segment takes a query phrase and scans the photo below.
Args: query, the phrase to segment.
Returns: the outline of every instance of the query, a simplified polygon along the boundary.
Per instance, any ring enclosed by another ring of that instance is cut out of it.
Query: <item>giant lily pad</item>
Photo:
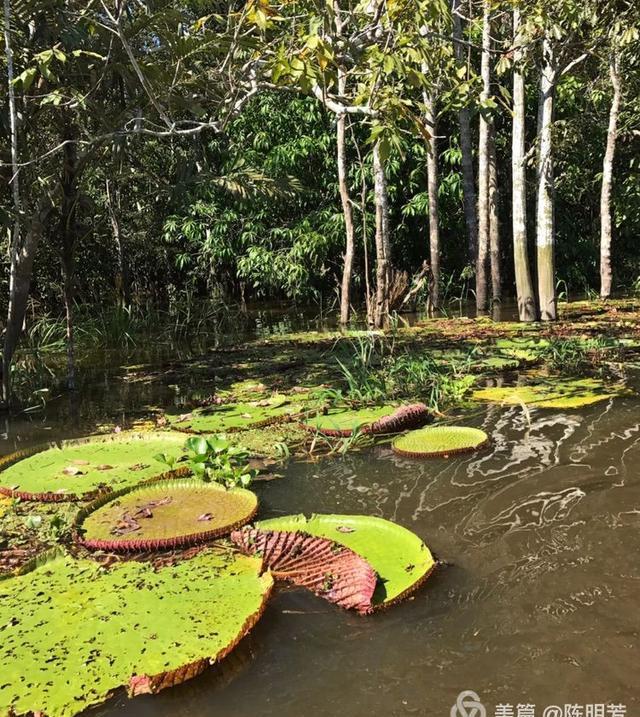
[[[232,533],[231,540],[246,553],[259,555],[274,577],[311,590],[328,601],[347,609],[354,609],[364,615],[374,610],[372,602],[377,580],[376,574],[366,560],[353,551],[331,540],[298,532],[268,531],[248,527]]]
[[[485,445],[489,441],[486,432],[476,428],[459,426],[433,426],[410,432],[397,438],[392,445],[393,450],[396,454],[413,458],[447,457],[453,455],[475,451]]]
[[[287,421],[290,415],[298,414],[303,408],[299,402],[292,403],[287,396],[275,394],[270,397],[252,402],[227,404],[197,409],[189,413],[178,416],[172,415],[166,415],[171,428],[182,431],[196,433],[208,433],[233,432],[280,421]]]
[[[48,717],[70,717],[104,700],[119,686],[129,686],[130,694],[154,692],[192,677],[226,655],[259,619],[273,583],[269,572],[260,575],[261,565],[257,558],[205,551],[188,560],[157,569],[148,563],[122,562],[107,569],[92,561],[57,556],[26,574],[0,582],[0,663],[3,669],[0,684],[0,715],[18,715],[43,712]]]
[[[162,480],[101,498],[78,515],[77,524],[83,546],[94,549],[120,552],[127,551],[143,551],[183,547],[202,543],[228,533],[250,521],[257,511],[257,496],[252,492],[241,488],[227,489],[218,484],[192,480]]]
[[[575,409],[583,407],[611,398],[620,392],[614,388],[608,387],[598,379],[584,378],[582,379],[558,379],[551,381],[538,381],[534,384],[515,386],[488,387],[476,390],[472,396],[475,400],[516,405],[522,403],[540,408],[563,409]]]
[[[390,416],[397,408],[389,405],[380,407],[370,407],[354,410],[339,408],[331,409],[324,413],[307,419],[303,422],[304,427],[332,437],[349,436],[358,428],[364,429],[383,418]]]
[[[255,527],[263,531],[284,531],[299,532],[328,539],[346,547],[358,554],[368,562],[378,575],[378,581],[372,602],[374,608],[385,607],[400,600],[418,588],[427,578],[435,567],[436,563],[429,549],[417,535],[401,526],[378,517],[355,515],[312,515],[309,519],[302,515],[292,515],[257,522]]]
[[[159,453],[170,451],[182,452],[184,438],[169,432],[153,432],[145,433],[124,432],[117,434],[103,435],[40,446],[7,456],[0,463],[0,493],[28,500],[55,501],[85,498],[105,490],[122,488],[135,485],[163,473],[163,465],[154,457]],[[188,473],[187,468],[177,471],[184,474]]]

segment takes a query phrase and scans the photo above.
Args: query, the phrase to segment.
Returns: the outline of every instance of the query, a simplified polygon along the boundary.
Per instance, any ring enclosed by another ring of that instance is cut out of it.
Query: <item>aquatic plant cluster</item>
[[[401,526],[378,517],[355,515],[292,515],[264,520],[252,482],[274,477],[271,470],[290,455],[332,454],[379,443],[390,446],[399,469],[411,460],[444,460],[491,446],[491,436],[474,426],[445,417],[440,408],[485,403],[519,405],[525,410],[570,410],[607,400],[629,389],[599,376],[558,376],[564,356],[572,366],[595,350],[600,358],[612,347],[601,342],[559,342],[512,335],[497,337],[491,352],[459,346],[417,352],[408,350],[400,331],[382,342],[376,334],[350,339],[351,353],[335,362],[341,381],[328,385],[309,373],[309,361],[300,368],[310,381],[269,387],[256,381],[236,382],[180,412],[157,413],[154,420],[123,430],[29,448],[0,460],[0,510],[23,521],[22,532],[37,537],[15,562],[1,565],[5,572],[0,585],[0,659],[4,678],[0,685],[0,715],[46,714],[50,717],[69,717],[108,698],[117,688],[125,687],[130,696],[158,691],[184,681],[224,658],[258,621],[275,585],[283,583],[305,588],[334,605],[369,616],[414,592],[438,565],[422,538]]]
[[[229,653],[258,620],[275,583],[281,581],[306,588],[335,605],[367,615],[415,591],[437,564],[423,540],[408,530],[378,517],[337,515],[291,516],[249,524],[258,510],[257,494],[243,487],[229,486],[227,461],[248,455],[220,435],[187,437],[173,429],[145,433],[129,431],[43,446],[6,458],[0,475],[1,491],[11,499],[55,505],[85,501],[73,520],[71,538],[56,550],[42,553],[0,582],[0,656],[4,678],[0,687],[0,715],[46,714],[50,717],[69,717],[104,700],[121,686],[132,696],[155,692],[193,677]],[[427,418],[426,406],[379,410],[370,424],[380,431],[418,423]],[[248,465],[238,467],[242,475],[250,475]],[[214,463],[221,453],[228,454],[224,462]],[[193,469],[207,463],[207,471]]]

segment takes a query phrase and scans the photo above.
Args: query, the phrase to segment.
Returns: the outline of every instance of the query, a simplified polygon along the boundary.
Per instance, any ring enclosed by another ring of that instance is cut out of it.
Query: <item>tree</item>
[[[458,109],[458,117],[462,165],[464,214],[468,238],[468,256],[470,265],[475,262],[478,242],[478,230],[477,199],[475,185],[475,176],[473,162],[473,150],[470,111],[467,101]],[[471,62],[466,58],[463,40],[463,30],[461,14],[462,10],[462,0],[452,0],[453,40],[455,55],[458,65],[458,70],[468,82],[468,66]]]
[[[488,294],[487,273],[489,253],[490,233],[490,153],[492,126],[492,119],[490,113],[491,81],[491,6],[489,0],[483,0],[483,10],[481,66],[482,89],[480,97],[480,118],[478,156],[478,241],[476,263],[476,306],[478,313],[486,313],[488,302]]]
[[[520,8],[513,7],[513,42],[514,46],[512,134],[511,156],[512,176],[512,222],[514,267],[517,305],[520,320],[526,322],[536,321],[537,310],[529,262],[527,232],[527,204],[525,150],[526,144],[526,121],[524,63],[523,39],[520,33]]]

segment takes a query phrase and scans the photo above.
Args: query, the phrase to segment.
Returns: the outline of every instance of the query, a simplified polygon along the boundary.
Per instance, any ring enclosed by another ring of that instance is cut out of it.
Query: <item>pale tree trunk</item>
[[[348,323],[350,311],[350,294],[354,256],[354,234],[353,209],[349,192],[346,150],[346,114],[339,114],[337,120],[337,166],[339,187],[345,226],[345,249],[341,290],[340,324],[344,325]],[[338,86],[338,92],[341,97],[346,96],[346,89],[347,81],[345,69],[340,65],[337,72]],[[334,19],[337,37],[342,37],[343,23],[339,3],[334,1]]]
[[[486,104],[490,96],[491,70],[490,61],[491,22],[490,13],[490,5],[488,0],[484,0],[483,7],[483,26],[481,68],[482,90],[480,97],[481,110],[480,116],[478,160],[478,244],[476,264],[476,306],[478,313],[486,313],[488,301],[487,270],[488,261],[490,214],[489,208],[490,120]]]
[[[523,51],[517,48],[514,55],[512,142],[512,219],[513,245],[516,291],[519,317],[521,321],[528,322],[536,321],[537,311],[529,261],[526,220],[527,215],[525,150],[525,123],[526,119],[524,74],[521,67]],[[519,44],[520,10],[516,8],[513,13],[513,25],[514,45]]]
[[[376,216],[376,294],[374,312],[374,328],[383,328],[388,319],[389,311],[389,296],[388,292],[391,267],[390,262],[389,207],[387,188],[387,182],[380,152],[380,146],[378,141],[374,146],[373,153],[374,189]]]
[[[438,309],[440,305],[440,249],[439,226],[438,197],[438,157],[437,152],[435,99],[432,92],[424,92],[425,119],[430,136],[428,143],[427,161],[428,191],[429,239],[431,282],[430,300],[431,308]]]
[[[538,183],[537,194],[536,237],[538,288],[539,314],[542,321],[553,321],[557,319],[557,305],[555,267],[554,174],[552,129],[554,114],[554,97],[557,72],[553,52],[549,41],[545,39],[543,46],[544,63],[540,83],[540,100],[538,122],[539,134],[538,141],[539,145],[537,179]]]
[[[468,243],[468,255],[470,265],[475,262],[477,247],[478,223],[477,219],[475,181],[473,161],[473,148],[470,115],[468,107],[462,107],[458,113],[458,118],[460,130],[460,141],[463,183],[463,198],[465,222],[467,227]],[[463,0],[453,0],[453,34],[455,58],[461,63],[465,61],[464,48],[462,42],[463,38],[462,21],[457,12],[461,6]]]
[[[489,226],[492,299],[492,305],[494,309],[501,304],[502,298],[501,248],[500,244],[498,170],[494,126],[490,124],[489,151]]]
[[[11,297],[15,295],[16,269],[16,255],[21,236],[21,204],[19,180],[18,141],[18,133],[14,83],[13,54],[11,40],[11,9],[10,0],[4,0],[4,26],[5,58],[7,66],[8,97],[9,119],[10,125],[11,179],[14,215],[12,231],[8,249],[10,261],[10,285],[9,292],[10,296],[9,309],[2,364],[2,397],[4,403],[8,403],[10,398],[11,370],[11,361],[13,354],[13,348],[8,349],[7,343],[11,326],[12,312]]]
[[[63,150],[62,199],[59,230],[60,234],[63,281],[64,300],[66,324],[67,366],[67,387],[73,391],[76,387],[74,316],[73,308],[75,267],[75,249],[77,234],[76,218],[78,197],[77,182],[77,154],[73,127],[66,125],[63,140],[68,141]]]
[[[350,293],[354,255],[354,234],[353,213],[348,186],[346,151],[346,116],[343,114],[338,117],[337,124],[337,157],[339,188],[343,211],[346,240],[341,291],[341,299],[340,322],[344,325],[348,323],[350,311]]]
[[[614,50],[611,56],[609,70],[613,93],[612,101],[610,109],[605,156],[603,162],[600,208],[601,221],[600,242],[600,269],[601,283],[600,294],[602,299],[610,299],[612,288],[612,266],[611,257],[612,235],[612,217],[611,202],[613,171],[613,165],[616,147],[618,119],[621,101],[621,79],[619,71],[618,57]]]

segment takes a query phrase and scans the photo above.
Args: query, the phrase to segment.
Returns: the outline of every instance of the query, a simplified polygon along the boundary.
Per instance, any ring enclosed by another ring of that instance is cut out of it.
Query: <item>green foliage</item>
[[[213,481],[229,488],[248,487],[258,472],[247,465],[248,451],[241,447],[233,444],[223,435],[215,435],[210,437],[198,436],[189,437],[184,445],[187,455],[186,465],[194,475],[206,481]],[[163,453],[155,455],[156,460],[166,465],[173,471],[176,464],[176,458]]]

